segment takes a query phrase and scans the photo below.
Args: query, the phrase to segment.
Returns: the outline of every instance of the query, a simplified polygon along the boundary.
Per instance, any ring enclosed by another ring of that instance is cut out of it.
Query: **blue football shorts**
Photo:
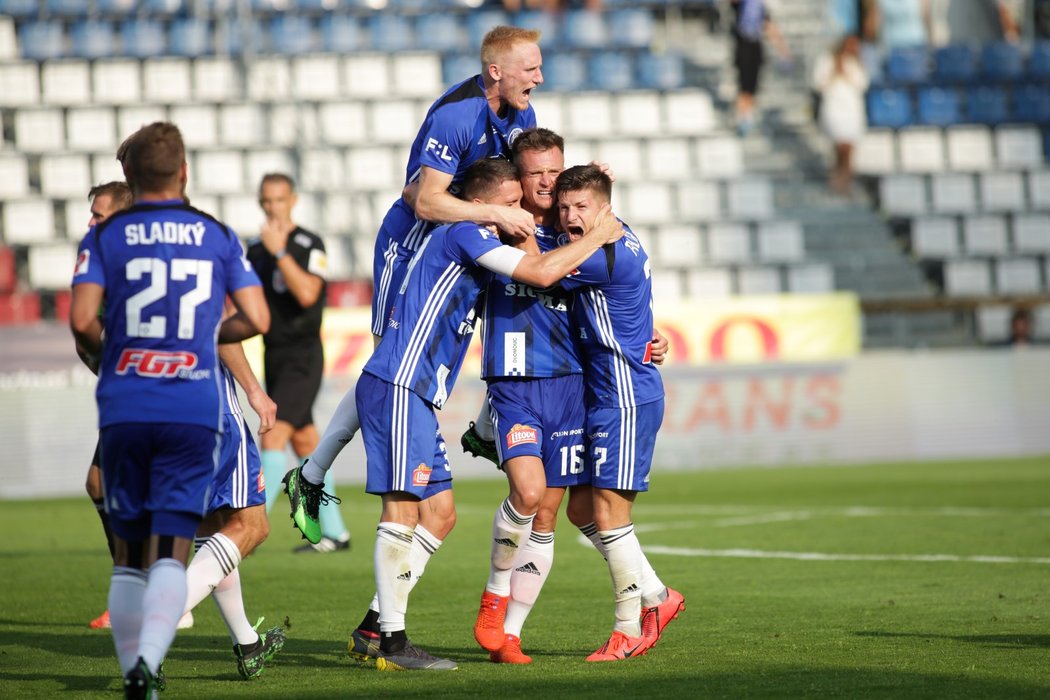
[[[599,488],[643,492],[648,490],[651,465],[657,434],[663,418],[664,402],[662,398],[657,401],[629,408],[589,408],[587,415],[588,455],[591,469],[592,486]]]
[[[220,450],[219,469],[213,482],[211,499],[208,509],[209,514],[221,508],[238,509],[265,504],[265,485],[259,452],[249,427],[243,415],[226,413],[224,417],[224,429]]]

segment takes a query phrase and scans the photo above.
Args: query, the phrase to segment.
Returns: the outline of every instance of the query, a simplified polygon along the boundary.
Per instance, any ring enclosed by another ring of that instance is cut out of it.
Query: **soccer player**
[[[399,290],[382,340],[364,368],[357,397],[368,463],[366,491],[382,496],[382,513],[377,531],[374,559],[380,631],[375,663],[380,670],[454,669],[455,662],[436,658],[411,644],[404,625],[409,593],[418,579],[410,558],[416,527],[438,494],[451,503],[451,473],[434,411],[446,403],[463,362],[486,287],[494,272],[543,288],[552,284],[601,245],[622,235],[616,219],[598,217],[590,236],[545,255],[532,254],[501,244],[495,228],[464,222],[436,228],[417,253]],[[514,165],[502,159],[484,159],[471,166],[464,179],[464,196],[481,203],[518,208],[522,192]],[[449,514],[448,530],[454,520],[454,507]]]
[[[508,156],[511,144],[520,132],[537,124],[530,102],[531,92],[543,82],[538,31],[499,25],[485,35],[480,52],[482,72],[450,88],[430,108],[411,148],[406,171],[406,184],[416,192],[412,206],[400,197],[387,212],[376,240],[373,267],[372,331],[378,343],[391,313],[392,300],[400,286],[410,258],[423,243],[436,222],[476,222],[493,226],[520,240],[533,234],[533,217],[521,209],[457,198],[467,167],[479,159]],[[353,387],[342,399],[313,454],[289,475],[286,489],[292,502],[293,518],[309,542],[319,541],[320,527],[314,523],[314,503],[330,500],[328,494],[314,487],[321,485],[341,449],[353,438],[360,426]]]
[[[648,490],[651,459],[664,408],[662,380],[651,359],[653,318],[650,268],[648,258],[636,236],[628,230],[622,239],[586,260],[561,285],[576,292],[572,307],[572,320],[579,333],[585,366],[586,420],[595,523],[602,550],[608,564],[616,602],[614,629],[608,641],[588,657],[587,661],[614,661],[645,654],[658,640],[665,626],[685,608],[682,594],[663,585],[646,560],[635,533],[630,511],[638,493]],[[611,199],[611,180],[595,166],[575,166],[559,174],[555,189],[560,227],[572,242],[586,238],[601,213],[608,210]],[[657,603],[642,610],[642,595]]]
[[[263,283],[272,318],[271,331],[264,336],[264,375],[267,391],[279,405],[275,428],[261,435],[262,460],[267,486],[266,510],[270,509],[282,489],[280,484],[287,470],[285,451],[290,444],[299,461],[316,449],[319,437],[311,412],[323,378],[323,346],[320,333],[325,299],[326,251],[321,237],[297,225],[292,217],[297,200],[293,179],[281,172],[263,175],[259,188],[259,203],[267,218],[260,236],[249,244],[247,256]],[[337,498],[333,496],[320,506],[321,539],[310,542],[295,551],[325,553],[349,549],[350,536],[339,511]],[[334,486],[330,478],[326,484],[329,493],[334,494]]]
[[[127,698],[152,696],[156,673],[171,643],[186,599],[185,564],[196,528],[204,514],[217,461],[221,426],[220,381],[216,342],[236,342],[269,328],[269,314],[259,281],[244,258],[239,241],[228,227],[183,202],[187,173],[184,144],[177,126],[161,121],[142,127],[125,141],[117,153],[136,203],[91,230],[81,244],[73,280],[71,330],[85,352],[101,355],[97,391],[106,507],[114,536],[114,567],[108,596],[112,631]],[[225,295],[230,294],[239,313],[222,321]],[[105,296],[103,318],[98,316]]]

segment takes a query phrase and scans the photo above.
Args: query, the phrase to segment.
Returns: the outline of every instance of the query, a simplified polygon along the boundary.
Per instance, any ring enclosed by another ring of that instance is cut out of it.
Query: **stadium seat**
[[[699,135],[708,133],[716,127],[715,112],[712,99],[707,91],[684,89],[663,94],[663,98],[667,132],[672,134],[691,135]]]
[[[114,152],[118,144],[116,129],[116,113],[111,107],[80,107],[69,109],[66,117],[67,147],[72,150],[91,152],[110,151]]]
[[[307,17],[291,14],[282,14],[273,18],[268,26],[270,43],[272,50],[277,53],[290,56],[296,56],[320,49],[320,39],[312,23]]]
[[[651,258],[657,263],[659,268],[689,268],[698,266],[704,259],[702,248],[703,238],[698,226],[683,224],[675,224],[658,227],[653,234],[655,245],[647,248]]]
[[[601,140],[598,145],[597,161],[609,164],[617,178],[617,182],[632,182],[644,179],[652,179],[646,170],[643,161],[641,142],[635,139],[610,138]]]
[[[393,151],[387,147],[366,146],[348,149],[346,164],[346,186],[352,191],[360,190],[367,191],[373,191],[401,185],[403,181],[399,164],[395,160]]]
[[[967,120],[971,122],[994,125],[1007,121],[1009,116],[1006,93],[1001,87],[984,85],[972,88],[967,93],[967,108],[966,112]]]
[[[680,182],[691,179],[694,174],[694,167],[691,160],[692,151],[687,140],[683,138],[656,138],[646,140],[644,151],[644,163],[645,171],[650,179]]]
[[[377,143],[408,146],[420,124],[420,116],[415,102],[410,100],[392,100],[377,100],[371,103],[369,110],[370,126],[369,137],[371,141]]]
[[[858,173],[874,175],[882,175],[897,172],[895,135],[893,130],[882,128],[875,128],[867,130],[855,148],[854,157],[854,167]]]
[[[786,291],[798,294],[823,294],[832,292],[835,288],[833,268],[829,265],[822,263],[810,263],[787,267],[787,280]]]
[[[250,238],[256,236],[263,222],[264,217],[255,196],[243,194],[223,195],[219,210],[212,212],[221,220],[228,225],[242,238]]]
[[[391,53],[416,49],[414,30],[410,21],[404,16],[383,13],[372,15],[368,22],[372,48],[379,51]]]
[[[1023,59],[1019,46],[1010,42],[1003,41],[987,44],[982,48],[980,62],[980,72],[983,79],[994,81],[1008,82],[1020,79],[1023,75]]]
[[[955,257],[959,255],[958,224],[954,218],[944,217],[920,217],[912,220],[910,239],[912,254],[921,259],[939,259]]]
[[[138,0],[96,0],[96,9],[101,15],[109,17],[126,16],[134,12]]]
[[[311,104],[276,104],[271,106],[269,112],[269,145],[302,147],[319,143],[320,139],[320,126],[317,116],[317,111]]]
[[[417,52],[415,53],[400,53],[391,57],[391,67],[392,81],[390,95],[397,97],[417,97],[426,99],[428,103],[444,91],[440,55],[430,52]]]
[[[560,29],[558,13],[551,12],[544,10],[536,10],[522,9],[515,13],[510,20],[513,26],[533,28],[541,32],[539,44],[544,51],[557,48],[560,37]],[[469,0],[475,2],[477,0]]]
[[[885,63],[885,78],[889,83],[906,85],[924,83],[929,79],[930,70],[928,53],[924,47],[897,47],[890,50]]]
[[[673,304],[681,301],[685,296],[683,292],[682,273],[677,270],[660,270],[651,277],[653,301],[656,305]]]
[[[546,91],[531,94],[530,101],[538,118],[544,127],[552,130],[560,134],[565,133],[566,117],[564,107],[564,100],[560,94]]]
[[[867,107],[869,124],[873,127],[898,128],[912,124],[912,109],[910,95],[905,89],[891,88],[876,88],[868,91],[867,98]]]
[[[85,104],[91,102],[91,92],[90,67],[88,61],[79,60],[58,60],[44,62],[41,67],[41,80],[42,100],[45,104],[55,106],[68,106]]]
[[[167,51],[167,36],[163,26],[159,21],[150,19],[135,19],[124,21],[121,26],[122,48],[122,55],[138,58],[145,58],[165,55]]]
[[[283,102],[291,98],[291,72],[289,60],[282,56],[257,57],[248,64],[246,82],[248,99],[261,102]]]
[[[118,58],[94,61],[92,68],[93,101],[100,104],[127,105],[141,103],[140,62],[134,59]]]
[[[65,222],[65,238],[72,241],[80,241],[88,229],[89,213],[89,202],[85,196],[66,199],[64,206]],[[92,179],[93,183],[102,182]]]
[[[933,87],[927,87],[919,90],[917,104],[917,113],[919,123],[935,126],[946,126],[960,122],[959,96],[953,88]]]
[[[643,88],[661,90],[678,90],[685,86],[685,63],[683,58],[679,53],[643,53],[639,55],[637,63],[638,77],[638,85]]]
[[[1030,208],[1035,211],[1050,211],[1050,171],[1046,170],[1034,170],[1028,173],[1027,181],[1028,185],[1028,200],[1030,204]]]
[[[121,140],[144,125],[159,121],[164,121],[168,119],[168,110],[160,105],[149,105],[147,106],[133,106],[119,107],[116,112],[117,126],[117,138]],[[181,122],[174,120],[182,130]],[[183,134],[184,141],[187,134]]]
[[[213,45],[210,28],[206,20],[198,17],[176,18],[169,27],[169,49],[172,55],[187,57],[196,57],[213,53]]]
[[[0,199],[4,200],[24,197],[29,194],[29,172],[27,160],[23,155],[16,153],[8,153],[0,156]]]
[[[506,25],[510,22],[508,15],[501,10],[489,8],[482,8],[470,12],[466,17],[467,30],[470,49],[475,50],[480,49],[485,34],[497,25]]]
[[[143,96],[145,101],[170,104],[185,104],[190,102],[192,93],[191,68],[189,59],[179,57],[150,58],[142,62],[142,72],[144,88]]]
[[[1050,86],[1045,85],[1025,84],[1014,88],[1013,95],[1012,113],[1014,121],[1044,124],[1050,123]]]
[[[759,223],[757,233],[758,255],[761,260],[768,262],[795,262],[805,259],[804,239],[801,225],[794,221],[769,221]]]
[[[780,269],[773,267],[756,267],[747,266],[736,269],[736,290],[739,295],[772,295],[781,293],[782,289]]]
[[[325,103],[318,106],[318,118],[320,133],[324,142],[331,145],[342,145],[366,142],[368,133],[367,112],[365,103],[358,100],[353,101]]]
[[[1026,75],[1029,79],[1040,81],[1045,81],[1050,80],[1050,40],[1045,39],[1041,39],[1034,42],[1029,53]]]
[[[44,21],[35,21],[24,23],[19,31],[19,43],[22,48],[22,57],[38,61],[63,57],[66,51],[63,27],[60,22]]]
[[[14,116],[15,144],[18,151],[25,153],[54,152],[63,150],[65,146],[65,135],[64,120],[61,109],[55,108],[43,108],[39,109],[24,109],[16,111]]]
[[[1000,343],[1009,339],[1010,332],[1010,318],[1014,310],[1010,305],[996,304],[994,305],[982,305],[975,309],[975,319],[978,337],[982,342],[987,344]]]
[[[951,170],[971,172],[985,170],[993,167],[992,132],[985,126],[954,126],[945,130],[948,166]]]
[[[900,165],[901,171],[927,173],[938,172],[945,169],[944,143],[941,129],[926,127],[914,127],[900,130],[897,135],[898,139]]]
[[[579,93],[574,95],[566,96],[565,102],[569,126],[569,133],[574,137],[606,137],[613,132],[611,97],[607,94],[601,93]]]
[[[740,141],[733,137],[725,136],[701,138],[697,143],[697,161],[699,168],[699,176],[706,178],[723,178],[734,177],[743,173],[743,153]]]
[[[18,281],[15,256],[13,250],[9,247],[0,245],[0,295],[9,295],[16,289]]]
[[[664,133],[662,124],[660,98],[658,93],[650,91],[631,91],[616,96],[614,101],[616,132],[620,134],[650,137],[658,136]]]
[[[259,105],[253,103],[221,104],[218,109],[219,143],[225,146],[251,147],[260,144],[266,143],[265,120]]]
[[[750,176],[745,178],[729,181],[727,185],[727,205],[729,216],[735,220],[764,220],[772,218],[774,210],[773,186],[769,179],[762,177]]]
[[[932,77],[934,82],[941,84],[950,83],[964,83],[972,81],[976,76],[976,54],[970,46],[962,44],[956,44],[939,48],[934,53],[934,68]]]
[[[28,282],[34,291],[47,290],[68,290],[70,281],[70,271],[74,267],[77,256],[77,247],[73,244],[56,244],[52,245],[35,245],[29,248],[27,264]]]
[[[316,100],[320,101],[338,98],[342,91],[342,83],[339,57],[332,54],[319,54],[313,55],[297,56],[291,59],[291,78],[290,87],[293,97],[300,100]]]
[[[18,19],[24,19],[38,16],[40,12],[40,6],[38,0],[3,0],[0,3],[0,12]]]
[[[651,12],[638,8],[627,8],[625,9],[610,9],[607,13],[607,23],[609,30],[609,38],[612,44],[620,47],[647,50],[651,46],[654,36],[654,27],[653,16]]]
[[[971,215],[963,218],[963,245],[964,251],[967,255],[982,256],[1000,256],[1008,253],[1007,232],[1006,220],[1003,216],[983,215]]]
[[[952,213],[970,213],[977,210],[977,195],[973,176],[969,173],[941,173],[934,175],[931,179],[931,195],[932,211],[943,214]]]
[[[724,298],[732,295],[733,289],[731,271],[726,268],[705,268],[701,269],[691,270],[686,273],[686,290],[688,299],[719,298]]]
[[[74,23],[70,28],[71,48],[71,54],[76,57],[87,59],[93,59],[110,57],[117,54],[117,46],[114,29],[110,22],[85,20]]]
[[[17,60],[20,55],[14,18],[0,13],[0,61],[6,62]]]
[[[201,57],[194,60],[192,71],[193,96],[196,101],[217,102],[242,99],[239,69],[235,65],[233,59],[226,57]]]
[[[544,89],[568,92],[577,91],[588,87],[587,65],[582,57],[578,54],[570,52],[559,52],[544,57]]]
[[[52,241],[55,235],[54,216],[53,208],[50,200],[32,198],[3,201],[3,220],[4,244],[9,245],[32,244]],[[69,284],[71,265],[63,270],[67,276],[65,284]],[[80,194],[86,194],[86,190]]]
[[[879,182],[879,200],[882,211],[891,216],[912,216],[925,213],[927,203],[926,186],[922,176],[897,174],[882,177]]]
[[[1034,169],[1043,167],[1043,154],[1040,131],[1036,128],[1029,126],[1001,126],[995,130],[996,159],[1000,168],[1009,169]]]
[[[216,54],[235,56],[250,52],[256,56],[269,53],[270,49],[267,45],[268,34],[261,21],[257,19],[247,20],[236,19],[231,16],[223,19],[217,19],[214,26],[213,38]]]
[[[369,45],[370,38],[367,30],[362,27],[357,18],[351,15],[332,13],[328,12],[322,15],[319,22],[322,47],[324,51],[340,54],[345,54],[366,49]]]
[[[104,154],[96,154],[91,157],[91,181],[93,184],[124,180],[124,174],[120,164],[115,158],[112,151]],[[83,204],[83,198],[80,203]]]
[[[664,183],[648,182],[635,182],[627,189],[626,195],[618,198],[624,204],[630,212],[629,223],[636,223],[640,225],[655,224],[668,224],[674,222],[672,192],[670,186]]]
[[[621,51],[601,51],[593,54],[588,61],[589,84],[592,88],[616,92],[629,89],[633,84],[633,64],[629,55]]]
[[[461,28],[461,19],[454,14],[437,11],[420,15],[416,21],[416,34],[419,48],[432,51],[452,53],[462,49],[466,41],[465,33]]]
[[[192,9],[193,0],[143,0],[151,15],[165,17],[173,17],[177,15],[183,14]],[[200,8],[202,13],[208,10],[207,6],[205,5]]]
[[[709,226],[707,233],[707,243],[708,259],[713,263],[721,265],[734,264],[746,264],[752,262],[750,234],[747,224],[731,223],[716,223]]]
[[[21,62],[0,64],[0,107],[16,107],[36,104],[40,98],[40,89],[38,63],[31,61],[23,61]]]
[[[192,172],[196,174],[191,177],[194,188],[206,194],[238,194],[249,189],[246,185],[243,157],[241,151],[229,150],[216,150],[212,151],[199,151],[195,154]]]
[[[173,123],[179,125],[186,147],[190,149],[209,148],[219,145],[218,117],[215,106],[208,104],[187,104],[171,106],[170,117]],[[190,173],[191,181],[196,179],[197,173]]]
[[[340,151],[330,148],[312,149],[301,150],[300,177],[300,186],[305,190],[309,190],[325,192],[341,192],[345,190],[345,160]]]
[[[581,9],[570,9],[563,14],[561,29],[561,40],[568,49],[597,49],[606,47],[610,42],[610,37],[603,14],[597,11]]]
[[[442,76],[445,89],[471,76],[478,74],[480,70],[480,64],[478,56],[462,54],[447,54],[442,59]],[[545,63],[544,68],[544,74],[545,82],[542,90],[550,90],[550,79],[547,72],[549,68]],[[541,96],[535,93],[532,97],[533,101]]]
[[[382,97],[387,96],[391,79],[387,56],[380,53],[362,53],[354,55],[347,56],[344,62],[344,86],[346,94],[353,97]],[[475,59],[475,73],[480,69],[477,59]],[[465,79],[468,75],[460,76],[459,80]]]
[[[1024,180],[1021,172],[984,172],[979,175],[979,184],[981,207],[983,211],[998,212],[1006,212],[1023,211],[1026,206],[1024,191]]]
[[[1050,254],[1050,215],[1044,214],[1020,214],[1013,217],[1012,228],[1013,250],[1018,253],[1040,254],[1045,255]]]
[[[296,173],[296,163],[291,152],[287,149],[276,147],[261,147],[245,151],[244,157],[244,173],[248,191],[257,191],[257,187],[264,175],[275,172]],[[299,192],[300,196],[305,195],[305,190],[300,187]]]
[[[721,197],[718,184],[713,181],[680,181],[676,187],[675,202],[678,220],[685,222],[700,222],[717,221],[722,218],[722,212]]]
[[[343,191],[337,193],[327,192],[321,206],[321,229],[334,235],[352,235],[355,210],[367,208],[368,198],[352,197]],[[333,167],[338,167],[338,171],[328,171],[340,173],[338,178],[342,179],[343,166],[340,157],[340,165]],[[370,300],[370,278],[367,283],[369,288],[368,304]],[[302,178],[306,179],[305,171]]]
[[[1015,295],[1038,294],[1045,290],[1041,277],[1039,262],[1037,258],[1005,258],[993,261],[993,266],[996,283],[996,291],[1002,295]]]

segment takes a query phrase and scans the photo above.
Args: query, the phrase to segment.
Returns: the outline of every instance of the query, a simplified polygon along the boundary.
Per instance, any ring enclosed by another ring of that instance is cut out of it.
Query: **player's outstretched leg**
[[[330,502],[339,503],[339,499],[333,495],[324,492],[322,485],[313,484],[302,477],[302,465],[288,472],[282,482],[290,501],[291,515],[294,526],[302,532],[303,537],[313,544],[320,542],[322,534],[319,518],[319,510],[322,503],[326,504]]]

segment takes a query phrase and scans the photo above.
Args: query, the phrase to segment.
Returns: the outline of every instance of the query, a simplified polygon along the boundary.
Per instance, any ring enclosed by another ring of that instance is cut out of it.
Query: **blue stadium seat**
[[[1050,40],[1040,40],[1033,43],[1028,59],[1027,76],[1032,79],[1039,80],[1050,80]]]
[[[460,54],[453,54],[445,57],[442,62],[442,71],[443,81],[446,88],[480,72],[480,63],[479,59],[476,55]],[[549,87],[549,84],[544,86]]]
[[[248,28],[244,27],[241,21],[228,20],[216,23],[214,31],[216,49],[217,53],[222,54],[238,55],[244,52],[246,41],[251,41],[253,53],[263,53],[267,49],[265,40],[267,36],[265,29],[258,20],[253,20]]]
[[[969,90],[967,94],[967,108],[966,113],[968,121],[992,125],[1007,122],[1008,116],[1006,92],[1001,88],[993,86],[979,86]]]
[[[544,49],[555,47],[558,41],[559,33],[559,27],[556,13],[539,10],[522,10],[515,14],[512,21],[514,26],[532,28],[541,32],[539,44]]]
[[[588,62],[588,71],[591,86],[597,89],[609,91],[623,91],[631,88],[634,84],[633,73],[633,65],[630,57],[627,53],[620,51],[607,51],[595,53]]]
[[[191,57],[212,53],[213,49],[210,29],[206,20],[194,17],[174,20],[169,29],[169,49],[173,55]]]
[[[685,84],[685,65],[682,55],[674,53],[666,53],[662,54],[642,54],[638,59],[638,81],[639,87],[662,90],[672,90],[682,88]]]
[[[330,52],[343,53],[361,50],[369,46],[369,34],[353,16],[343,14],[325,13],[320,20],[320,29],[323,49]]]
[[[1050,123],[1050,86],[1045,85],[1027,84],[1017,87],[1013,92],[1013,121],[1044,124]]]
[[[554,53],[546,57],[544,61],[544,88],[556,91],[572,91],[587,88],[587,70],[583,59],[576,53],[562,52],[564,53]]]
[[[981,76],[989,80],[1000,81],[1011,81],[1019,79],[1023,76],[1023,61],[1020,49],[1014,44],[1007,42],[996,42],[986,45],[983,49],[981,55]]]
[[[955,44],[937,49],[934,54],[934,61],[933,80],[938,83],[962,83],[972,81],[976,75],[976,54],[968,45]]]
[[[187,14],[192,8],[192,4],[193,0],[145,0],[145,6],[149,9],[149,14],[156,17],[161,16],[169,17],[183,15]]]
[[[415,40],[412,25],[406,17],[384,13],[372,16],[369,21],[372,47],[377,50],[387,52],[407,51],[415,48]]]
[[[420,48],[440,52],[453,52],[463,48],[465,39],[460,33],[460,20],[456,15],[449,13],[436,13],[421,14],[416,21],[416,34]]]
[[[910,96],[907,90],[896,88],[877,88],[868,91],[867,102],[869,125],[875,127],[899,128],[912,124],[912,109]]]
[[[926,82],[929,77],[929,57],[925,48],[921,47],[899,47],[891,50],[886,60],[886,68],[885,77],[888,82],[899,84],[913,84]]]
[[[122,36],[123,54],[132,57],[142,58],[165,55],[167,48],[167,37],[163,26],[159,21],[146,19],[126,20],[122,25]]]
[[[638,8],[611,10],[608,14],[608,21],[610,40],[614,45],[632,48],[648,48],[652,42],[654,33],[652,13]]]
[[[500,9],[480,9],[467,14],[467,22],[468,38],[471,48],[479,48],[486,33],[497,25],[505,25],[509,23],[508,15]]]
[[[955,89],[938,87],[927,87],[920,90],[918,96],[918,123],[936,126],[947,126],[960,122],[959,96]]]
[[[58,22],[42,21],[35,21],[24,24],[19,31],[19,37],[23,57],[36,60],[42,60],[62,57],[65,53],[65,41],[62,24]]]
[[[74,23],[71,27],[71,37],[72,55],[77,57],[91,59],[111,57],[116,54],[116,45],[113,25],[109,22],[88,20]]]
[[[566,11],[563,16],[561,38],[566,48],[595,49],[605,47],[609,42],[609,33],[602,13],[596,11],[576,9]]]
[[[46,0],[46,6],[48,14],[68,18],[79,18],[87,16],[91,8],[91,2],[88,0]]]
[[[285,14],[276,16],[269,24],[270,48],[276,53],[287,55],[297,55],[313,51],[318,48],[318,40],[313,26],[310,20],[303,16],[295,14]]]
[[[96,8],[98,12],[106,16],[119,17],[126,17],[133,13],[136,8],[138,0],[96,0]]]
[[[0,14],[10,16],[21,19],[38,16],[40,12],[40,7],[37,0],[0,0]]]

